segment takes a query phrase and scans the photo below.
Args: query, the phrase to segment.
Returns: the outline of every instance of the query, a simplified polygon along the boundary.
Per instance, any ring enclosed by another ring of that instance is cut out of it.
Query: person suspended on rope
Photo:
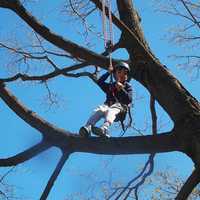
[[[104,74],[98,79],[97,83],[102,90],[103,90],[106,95],[106,99],[103,105],[98,106],[88,120],[85,126],[82,126],[79,131],[79,134],[84,137],[90,136],[92,132],[96,135],[104,137],[110,137],[108,130],[109,128],[120,114],[121,113],[123,113],[127,111],[127,107],[132,103],[132,88],[130,84],[127,82],[130,69],[128,64],[124,62],[121,62],[117,64],[116,65],[113,71],[113,69],[109,69],[109,71]],[[95,126],[98,121],[103,118],[105,119],[103,124],[99,127]],[[110,82],[106,82],[107,78],[112,75],[112,72],[116,81],[112,81],[112,77]]]

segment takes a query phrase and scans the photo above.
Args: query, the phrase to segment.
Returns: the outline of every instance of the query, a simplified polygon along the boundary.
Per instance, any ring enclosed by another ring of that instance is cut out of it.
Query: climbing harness
[[[122,108],[119,114],[117,115],[115,120],[113,121],[118,122],[122,123],[121,124],[122,130],[123,130],[123,134],[121,136],[125,133],[128,128],[131,127],[132,121],[131,108],[132,104],[127,105],[125,104],[121,104]],[[128,113],[129,121],[125,126],[124,122],[126,118],[126,117]],[[113,95],[115,99],[116,102],[120,102],[119,101],[113,92]]]

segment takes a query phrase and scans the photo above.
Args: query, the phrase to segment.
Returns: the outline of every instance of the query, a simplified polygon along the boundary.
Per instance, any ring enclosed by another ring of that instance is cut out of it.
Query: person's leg
[[[101,128],[95,127],[92,129],[94,133],[100,136],[110,137],[108,133],[108,129],[114,121],[118,113],[119,115],[120,111],[120,108],[116,107],[109,107],[106,113],[105,114],[105,120],[104,124],[100,127]]]
[[[120,112],[121,111],[120,108],[116,107],[110,107],[107,112],[105,117],[105,121],[103,125],[101,126],[107,128],[111,125],[112,125],[112,124],[116,118],[116,117]]]
[[[104,130],[105,134],[108,134],[108,129],[113,123],[116,118],[116,117],[120,112],[120,108],[115,107],[111,107],[110,109],[109,107],[107,114],[106,112],[105,120],[104,124],[100,127]]]
[[[100,109],[97,110],[91,115],[86,124],[86,126],[93,126],[104,116],[104,112]]]
[[[105,116],[105,112],[107,111],[108,107],[107,105],[102,105],[100,106],[96,109],[95,109],[93,114],[90,117],[87,122],[85,126],[81,127],[79,131],[79,134],[83,136],[89,136],[91,132],[92,126],[94,126],[99,120]]]

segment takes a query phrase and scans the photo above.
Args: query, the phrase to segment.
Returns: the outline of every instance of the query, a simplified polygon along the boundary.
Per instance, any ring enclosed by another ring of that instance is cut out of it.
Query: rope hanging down
[[[113,32],[112,23],[111,0],[102,0],[102,25],[104,41],[104,45],[105,49],[108,53],[109,59],[109,67],[113,72],[112,57],[113,39]],[[129,118],[129,123],[126,127],[123,122],[125,120],[126,114],[123,114],[123,119],[120,120],[123,131],[123,136],[126,131],[131,125],[132,121],[132,115],[131,117],[130,107],[128,107],[126,112],[128,112]],[[108,14],[109,24],[107,25],[106,7],[108,10]],[[113,73],[111,73],[110,78],[110,82],[112,85],[113,81]]]
[[[113,40],[113,36],[112,21],[111,4],[111,0],[102,0],[102,16],[103,26],[102,24],[104,39],[104,45],[105,49],[108,53],[109,59],[109,67],[112,68],[113,68],[112,63],[112,54]],[[108,9],[108,13],[109,23],[107,28],[106,11],[106,6]]]

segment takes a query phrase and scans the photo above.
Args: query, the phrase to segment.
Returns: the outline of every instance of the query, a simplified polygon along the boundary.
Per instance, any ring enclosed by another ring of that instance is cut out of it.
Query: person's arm
[[[100,84],[106,81],[106,80],[109,76],[110,75],[113,73],[113,67],[111,64],[108,68],[108,72],[104,73],[99,79],[97,82],[97,83],[101,83]]]
[[[97,81],[97,83],[102,90],[106,93],[108,91],[109,87],[109,83],[107,83],[105,82],[108,77],[109,77],[110,73],[108,72],[107,72],[101,76]]]
[[[97,83],[99,84],[104,83],[109,76],[110,74],[111,73],[107,72],[105,73],[98,79]]]

